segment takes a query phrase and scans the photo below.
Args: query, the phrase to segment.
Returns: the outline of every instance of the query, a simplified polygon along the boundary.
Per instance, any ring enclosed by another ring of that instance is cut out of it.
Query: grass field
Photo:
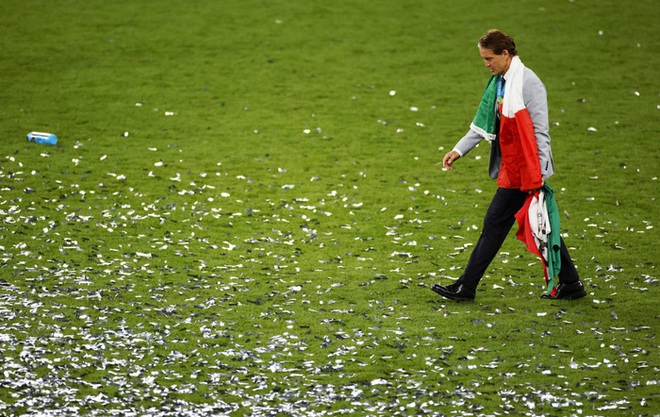
[[[657,249],[660,110],[658,2],[648,0],[625,5],[613,0],[517,1],[270,1],[6,0],[0,3],[0,342],[0,415],[33,416],[107,415],[136,416],[397,415],[660,416],[660,369]],[[479,235],[483,215],[497,184],[487,177],[488,145],[476,149],[447,172],[441,171],[441,158],[467,130],[488,75],[475,48],[479,36],[494,26],[515,36],[522,61],[539,75],[548,89],[556,173],[549,181],[556,192],[564,236],[590,296],[573,302],[539,300],[543,287],[541,264],[511,235],[482,281],[475,303],[446,302],[428,288],[459,276]],[[57,147],[26,142],[29,131],[51,131],[60,137]]]

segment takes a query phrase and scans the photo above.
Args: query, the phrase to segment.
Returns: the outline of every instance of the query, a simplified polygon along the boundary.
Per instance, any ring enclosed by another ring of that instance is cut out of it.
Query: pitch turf
[[[0,414],[42,416],[87,415],[569,415],[592,416],[653,415],[660,413],[658,390],[658,165],[657,2],[641,1],[629,6],[608,0],[482,2],[260,1],[8,1],[0,3],[0,255]],[[576,302],[543,301],[541,266],[511,235],[484,278],[474,303],[448,303],[429,290],[430,285],[458,277],[479,234],[483,215],[496,186],[486,175],[487,145],[474,150],[450,172],[441,171],[440,159],[467,130],[488,75],[477,53],[476,40],[492,26],[514,35],[522,60],[540,76],[548,88],[556,172],[550,181],[557,194],[564,236],[590,295]],[[57,133],[58,146],[28,144],[24,135],[33,130]]]

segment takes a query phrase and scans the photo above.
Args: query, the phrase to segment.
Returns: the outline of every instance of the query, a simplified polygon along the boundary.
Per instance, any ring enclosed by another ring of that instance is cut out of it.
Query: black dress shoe
[[[430,288],[435,292],[446,298],[457,301],[473,301],[475,297],[475,290],[466,287],[461,283],[456,282],[446,286],[435,284]]]
[[[541,295],[541,298],[548,299],[558,299],[569,300],[582,298],[586,296],[587,294],[582,283],[578,280],[577,282],[568,284],[562,283],[557,284],[557,290],[554,297],[549,295],[545,293]]]

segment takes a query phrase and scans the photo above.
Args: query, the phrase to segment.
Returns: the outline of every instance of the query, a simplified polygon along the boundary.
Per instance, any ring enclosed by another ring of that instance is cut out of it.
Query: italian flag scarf
[[[519,227],[516,234],[517,238],[524,243],[528,251],[537,255],[542,262],[548,295],[554,296],[556,289],[556,278],[561,268],[561,260],[560,249],[561,245],[560,226],[560,220],[553,189],[547,183],[542,188],[528,196],[523,206],[515,216]]]
[[[518,56],[514,56],[505,77],[505,85],[501,76],[492,75],[487,84],[475,117],[472,122],[470,128],[491,143],[491,154],[489,170],[490,176],[498,179],[498,186],[505,188],[515,188],[525,191],[539,189],[544,185],[540,167],[539,157],[534,126],[529,113],[524,103],[523,92],[523,79],[525,67]],[[498,132],[497,113],[500,109],[499,128]]]

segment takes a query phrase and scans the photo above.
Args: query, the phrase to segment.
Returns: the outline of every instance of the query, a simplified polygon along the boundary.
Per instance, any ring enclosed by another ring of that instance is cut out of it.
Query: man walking
[[[443,168],[451,170],[455,161],[465,155],[484,139],[491,142],[489,173],[492,178],[497,178],[498,188],[485,216],[482,232],[462,275],[455,283],[446,286],[435,284],[431,289],[446,298],[459,301],[474,300],[477,286],[487,268],[498,252],[516,219],[516,215],[525,204],[527,198],[544,188],[544,181],[554,173],[554,165],[550,145],[548,109],[545,87],[535,73],[524,65],[518,56],[513,38],[499,30],[490,30],[478,41],[479,52],[486,66],[492,73],[475,118],[468,132],[443,159]],[[577,299],[587,295],[564,242],[560,236],[557,257],[561,261],[558,275],[559,283],[553,290],[543,294],[542,298],[561,299]]]

